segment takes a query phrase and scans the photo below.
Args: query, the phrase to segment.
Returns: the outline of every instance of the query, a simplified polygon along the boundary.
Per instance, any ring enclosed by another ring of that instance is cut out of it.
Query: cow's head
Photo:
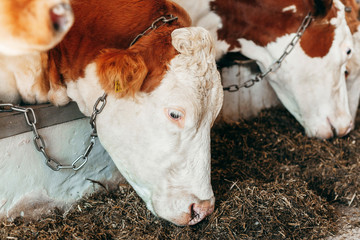
[[[267,71],[272,64],[278,60],[290,43],[305,17],[310,11],[314,19],[304,33],[300,40],[291,53],[287,56],[278,70],[267,75],[271,85],[279,98],[285,106],[303,126],[308,136],[313,136],[321,138],[327,138],[332,137],[334,133],[339,136],[347,135],[353,125],[349,110],[344,73],[347,60],[351,57],[353,48],[351,34],[345,20],[343,4],[338,0],[308,0],[284,1],[267,0],[246,5],[243,1],[237,1],[237,6],[232,7],[239,10],[236,20],[231,22],[240,30],[237,36],[228,30],[232,27],[224,22],[230,21],[224,12],[222,16],[223,27],[218,31],[219,39],[227,42],[232,50],[239,50],[246,56],[257,61],[262,71]],[[214,11],[221,11],[222,1],[215,1]]]
[[[99,139],[123,175],[146,203],[147,207],[155,214],[178,225],[196,224],[213,211],[215,201],[210,180],[210,129],[222,105],[223,94],[219,74],[216,69],[214,47],[213,43],[208,32],[202,28],[178,28],[167,36],[161,33],[165,26],[142,38],[134,45],[127,50],[107,50],[85,69],[85,78],[67,84],[69,96],[78,102],[80,109],[86,114],[90,115],[95,101],[105,90],[108,94],[106,106],[96,120]],[[101,81],[96,81],[100,77]]]
[[[347,76],[346,82],[348,93],[350,112],[353,118],[353,122],[355,123],[355,119],[359,103],[360,93],[360,32],[360,21],[358,20],[359,14],[359,7],[355,0],[342,0],[342,1],[346,7],[346,18],[347,22],[352,34],[353,38],[354,47],[353,48],[353,54],[349,61],[347,65]]]
[[[0,53],[7,55],[20,55],[48,50],[59,42],[70,28],[73,23],[73,16],[71,8],[69,4],[69,0],[4,0],[0,2]]]

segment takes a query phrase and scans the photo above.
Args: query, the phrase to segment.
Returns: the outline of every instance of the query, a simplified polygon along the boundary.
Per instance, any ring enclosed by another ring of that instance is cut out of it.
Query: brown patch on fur
[[[160,83],[165,73],[168,69],[168,65],[171,59],[173,59],[178,53],[172,45],[172,41],[170,33],[178,27],[175,27],[164,25],[148,36],[144,36],[138,43],[134,45],[131,49],[138,51],[142,55],[148,69],[148,74],[146,80],[141,87],[141,91],[150,92],[154,90]]]
[[[300,44],[305,53],[310,57],[314,58],[315,57],[324,57],[329,51],[332,45],[335,35],[335,29],[334,25],[330,24],[330,20],[336,17],[338,9],[333,6],[324,19],[319,19],[312,22],[308,28],[304,33],[300,41]]]
[[[231,48],[240,47],[238,40],[239,38],[243,38],[254,41],[254,43],[260,46],[265,46],[269,43],[274,41],[279,37],[296,31],[302,20],[309,11],[304,5],[303,1],[298,0],[294,1],[276,0],[265,0],[260,3],[253,1],[243,1],[217,0],[211,3],[212,10],[216,12],[222,19],[223,27],[218,32],[219,39],[227,41],[231,46]],[[283,9],[291,5],[296,5],[297,12],[295,14],[291,11],[283,12]]]
[[[160,82],[170,61],[177,53],[171,43],[171,32],[177,28],[187,26],[190,22],[189,17],[184,10],[166,0],[141,0],[137,1],[129,0],[102,0],[102,5],[95,0],[73,0],[72,5],[75,16],[75,23],[70,31],[59,45],[49,53],[50,58],[53,63],[50,67],[50,72],[55,73],[50,76],[51,85],[62,84],[62,80],[67,81],[72,81],[84,76],[84,71],[87,65],[94,61],[96,62],[101,85],[109,93],[115,93],[116,80],[124,88],[122,93],[116,95],[120,97],[131,95],[140,90],[147,92],[152,91]],[[147,29],[155,19],[170,14],[177,16],[179,20],[168,23],[142,37],[129,49],[130,44],[135,37]]]
[[[355,0],[341,0],[344,5],[351,8],[351,12],[345,12],[346,20],[352,34],[353,34],[356,32],[359,25],[358,14],[359,16],[359,6]]]
[[[267,0],[259,1],[242,0],[238,1],[226,0],[215,0],[211,5],[211,9],[219,15],[222,19],[223,27],[218,30],[218,36],[220,40],[224,40],[230,44],[230,49],[241,47],[237,39],[243,38],[251,41],[260,46],[265,46],[271,42],[284,35],[296,32],[306,15],[311,11],[316,17],[311,25],[315,25],[323,22],[323,14],[327,20],[330,12],[334,12],[332,5],[332,0],[310,0],[306,1],[298,0]],[[315,38],[313,34],[325,33],[327,37],[334,34],[333,29],[323,25],[314,28],[311,34],[312,38],[312,43],[318,43],[318,40],[314,41]],[[283,12],[283,9],[292,5],[296,6],[296,12],[289,11]],[[329,47],[327,42],[321,54],[325,53],[325,49]],[[314,55],[319,55],[319,52]],[[329,45],[331,46],[332,40]]]

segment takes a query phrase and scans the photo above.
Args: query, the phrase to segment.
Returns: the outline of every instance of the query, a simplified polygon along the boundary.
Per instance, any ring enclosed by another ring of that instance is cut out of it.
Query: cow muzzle
[[[69,3],[59,3],[51,8],[50,11],[50,17],[52,25],[52,27],[55,33],[63,33],[69,30],[69,29],[72,25],[73,21],[74,18],[72,9]]]
[[[328,139],[337,136],[337,137],[341,137],[345,136],[353,129],[354,125],[351,117],[350,114],[342,113],[343,114],[339,114],[335,117],[327,117],[325,121],[323,121],[323,124],[312,130],[307,130],[307,135],[312,137],[316,137],[320,139]]]

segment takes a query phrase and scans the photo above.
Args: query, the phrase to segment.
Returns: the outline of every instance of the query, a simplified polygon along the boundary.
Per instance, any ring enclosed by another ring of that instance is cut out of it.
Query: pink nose
[[[204,218],[214,212],[214,201],[209,200],[205,200],[198,203],[195,203],[190,206],[191,218],[189,223],[187,224],[192,225],[194,225],[198,223],[204,219]]]
[[[333,124],[333,120],[332,122],[328,117],[328,122],[331,127],[331,134],[329,133],[330,136],[326,138],[330,138],[334,136],[335,135],[339,137],[342,137],[348,134],[353,128],[353,123],[350,119],[350,123],[349,121],[348,124],[336,124],[339,126],[335,127]]]
[[[337,132],[337,136],[342,137],[347,135],[353,128],[353,122],[351,121],[349,126],[343,127],[345,128],[340,128]]]
[[[61,33],[67,31],[70,27],[72,24],[73,18],[73,14],[72,9],[70,5],[66,3],[61,3],[56,5],[50,9],[50,17],[52,22],[52,26],[55,32]]]

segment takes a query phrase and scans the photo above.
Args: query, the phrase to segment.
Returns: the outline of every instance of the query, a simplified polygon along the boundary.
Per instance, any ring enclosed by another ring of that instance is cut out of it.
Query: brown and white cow
[[[347,85],[349,102],[350,112],[353,118],[354,123],[358,109],[360,94],[360,30],[359,25],[360,27],[359,14],[359,6],[355,0],[341,0],[346,7],[346,18],[353,37],[354,47],[353,54],[347,65],[347,69],[348,73],[346,83]]]
[[[110,155],[120,171],[146,203],[147,207],[155,214],[178,225],[196,224],[213,211],[215,201],[210,179],[210,129],[221,108],[223,96],[220,78],[215,61],[215,49],[210,33],[201,27],[190,27],[190,18],[182,8],[167,0],[72,0],[72,5],[76,19],[74,25],[61,43],[46,55],[42,54],[32,58],[14,58],[4,63],[9,71],[16,72],[17,82],[24,82],[26,86],[18,89],[21,95],[33,95],[33,99],[45,99],[48,93],[53,103],[59,105],[65,104],[70,98],[76,102],[83,113],[88,116],[93,112],[93,106],[100,96],[107,92],[106,106],[96,118],[97,133],[102,144]],[[157,27],[147,32],[129,47],[132,41],[152,25]]]
[[[333,131],[339,136],[346,135],[351,129],[353,125],[348,104],[348,100],[344,75],[346,63],[351,56],[353,47],[351,35],[345,19],[344,5],[338,0],[306,0],[284,1],[270,0],[261,1],[243,0],[200,0],[195,3],[190,0],[174,0],[189,12],[194,25],[206,27],[217,39],[217,60],[226,53],[239,51],[248,58],[256,60],[262,72],[266,72],[280,57],[288,47],[305,17],[308,13],[312,14],[313,19],[301,38],[292,51],[283,61],[280,68],[265,77],[282,103],[304,127],[307,135],[322,138],[328,138],[333,136]]]
[[[73,22],[73,16],[71,8],[69,4],[69,0],[0,0],[0,54],[11,55],[20,55],[32,53],[40,51],[45,51],[55,46],[63,37],[70,28]]]

